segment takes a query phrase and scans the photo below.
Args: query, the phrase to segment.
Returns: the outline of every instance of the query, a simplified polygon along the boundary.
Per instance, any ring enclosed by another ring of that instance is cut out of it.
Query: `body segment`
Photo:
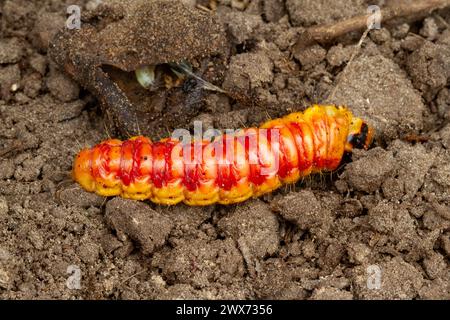
[[[258,128],[248,128],[240,130],[232,135],[223,135],[211,141],[190,141],[186,143],[174,138],[164,139],[158,142],[152,142],[147,138],[140,136],[124,141],[113,139],[105,141],[90,149],[84,149],[78,154],[73,167],[73,177],[86,190],[105,196],[118,196],[139,200],[149,199],[155,203],[171,205],[183,202],[189,205],[207,205],[215,203],[228,204],[235,203],[273,191],[283,184],[293,183],[303,177],[315,172],[336,170],[345,152],[351,152],[352,148],[367,148],[372,141],[373,131],[362,119],[355,117],[346,107],[324,106],[315,105],[302,112],[292,113],[282,118],[268,121]]]

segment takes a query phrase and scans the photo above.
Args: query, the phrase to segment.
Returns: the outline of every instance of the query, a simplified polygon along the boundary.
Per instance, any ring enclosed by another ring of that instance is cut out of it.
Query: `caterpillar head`
[[[368,149],[373,141],[374,131],[373,127],[363,120],[359,118],[354,117],[351,121],[345,149],[347,152],[351,152],[353,148],[362,149]]]

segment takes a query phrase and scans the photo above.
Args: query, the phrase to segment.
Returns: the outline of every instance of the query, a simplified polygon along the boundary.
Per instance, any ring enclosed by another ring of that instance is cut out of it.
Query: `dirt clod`
[[[78,207],[83,208],[89,208],[90,206],[99,207],[105,202],[105,199],[99,196],[94,193],[85,192],[80,186],[76,185],[71,185],[63,188],[59,192],[59,197],[60,201],[64,204]]]
[[[403,71],[391,60],[379,55],[373,55],[371,56],[363,56],[356,59],[343,78],[339,79],[340,83],[337,91],[331,102],[348,105],[358,115],[369,119],[374,126],[378,135],[382,134],[385,139],[398,137],[399,133],[406,132],[413,130],[420,130],[423,125],[423,113],[425,109],[420,97],[413,88],[411,82]],[[402,92],[401,98],[396,93],[398,90]]]
[[[388,262],[380,264],[378,268],[368,269],[367,266],[356,268],[353,280],[358,298],[371,299],[411,299],[418,296],[418,292],[422,285],[424,280],[422,274],[412,265],[407,263],[397,256]],[[380,275],[380,280],[375,279]],[[380,273],[374,273],[380,271]]]
[[[329,228],[332,218],[331,212],[327,209],[322,207],[320,202],[311,190],[303,190],[298,192],[292,192],[275,204],[277,209],[283,218],[296,224],[302,229],[307,230],[311,230],[312,233],[319,235]]]
[[[444,258],[441,254],[437,253],[433,253],[429,258],[425,259],[423,263],[424,263],[425,270],[427,274],[431,279],[435,279],[440,276],[447,266],[447,264]]]
[[[243,271],[242,257],[230,238],[226,240],[216,240],[212,242],[208,242],[204,240],[194,240],[192,243],[186,242],[172,250],[159,253],[154,257],[152,264],[163,269],[164,274],[171,283],[175,282],[189,284],[197,288],[205,287],[216,281],[225,284],[232,282],[233,276],[238,278],[243,275]]]
[[[218,225],[220,229],[224,231],[225,235],[230,236],[237,241],[244,242],[249,248],[253,256],[259,259],[275,254],[278,249],[280,239],[278,233],[279,225],[276,217],[271,211],[268,205],[258,200],[255,200],[243,206],[238,207],[233,213],[219,221]]]
[[[51,40],[62,27],[64,27],[66,20],[63,15],[58,13],[44,12],[40,14],[37,17],[33,31],[35,35],[32,39],[35,46],[41,51],[46,52],[48,48],[49,44]]]
[[[330,2],[325,0],[286,0],[286,6],[294,26],[310,26],[316,24],[324,24],[350,17],[362,12],[366,9],[365,4],[363,0],[339,1]]]
[[[224,21],[233,39],[236,44],[241,44],[252,39],[256,35],[258,30],[262,23],[262,19],[260,16],[248,14],[244,14],[235,12],[231,12],[227,14],[227,19]]]
[[[434,18],[433,17],[429,17],[424,20],[422,29],[420,30],[420,34],[426,38],[428,39],[426,40],[432,41],[436,39],[439,33],[438,26]]]
[[[369,211],[369,224],[378,232],[389,234],[398,239],[399,240],[404,239],[410,237],[414,235],[414,220],[410,216],[407,210],[396,208],[393,204],[384,202],[380,202],[377,206]]]
[[[319,45],[316,45],[309,47],[302,51],[294,55],[295,58],[298,59],[301,64],[304,68],[308,68],[317,64],[323,61],[324,60],[327,53],[325,49],[324,49]]]
[[[450,49],[447,45],[439,44],[435,44],[426,40],[421,47],[410,56],[407,62],[407,69],[412,79],[413,83],[416,88],[424,93],[424,97],[429,101],[436,95],[438,91],[446,85],[450,76]]]
[[[349,46],[345,47],[344,48],[342,44],[338,44],[338,45],[331,47],[327,54],[326,58],[328,63],[332,66],[339,66],[346,62],[350,59],[352,51],[355,49]]]
[[[54,96],[63,101],[66,102],[72,101],[78,98],[80,90],[78,84],[68,77],[68,76],[53,68],[50,72],[49,76],[47,80],[46,84],[49,90]]]
[[[347,165],[345,169],[344,176],[346,177],[350,187],[360,191],[373,192],[379,189],[382,184],[394,169],[396,165],[394,161],[393,153],[388,151],[383,150],[380,148],[375,148],[367,152],[367,156],[352,162]]]
[[[254,88],[259,87],[265,83],[270,83],[273,79],[273,75],[272,71],[273,67],[273,62],[262,52],[257,53],[244,53],[233,57],[230,63],[229,70],[225,78],[223,86],[225,90],[236,91],[247,91]]]
[[[169,233],[173,226],[170,220],[149,208],[146,204],[137,202],[124,200],[119,198],[115,198],[107,203],[106,208],[106,219],[111,226],[118,234],[120,238],[124,239],[123,236],[125,235],[138,242],[142,247],[143,253],[149,254],[164,244]]]
[[[24,48],[23,47],[19,42],[17,38],[12,38],[8,39],[5,39],[0,41],[0,64],[8,64],[15,63],[19,62],[23,55]]]

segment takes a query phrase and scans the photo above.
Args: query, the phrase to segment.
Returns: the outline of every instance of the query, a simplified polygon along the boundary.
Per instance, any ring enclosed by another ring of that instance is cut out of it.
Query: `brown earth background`
[[[109,136],[96,99],[55,67],[47,57],[48,40],[65,24],[67,6],[78,3],[84,11],[96,1],[26,0],[0,0],[0,299],[314,299],[450,299],[450,88],[450,11],[438,11],[419,21],[371,31],[360,52],[341,79],[332,103],[348,105],[356,114],[369,120],[377,129],[376,145],[368,151],[354,152],[352,161],[333,174],[316,175],[261,198],[230,206],[190,207],[183,205],[164,207],[145,202],[106,199],[85,192],[68,179],[74,155],[83,147],[92,146]],[[265,120],[305,108],[312,103],[326,103],[361,34],[349,34],[326,46],[314,45],[298,52],[290,50],[304,27],[336,21],[366,12],[369,3],[364,0],[254,0],[248,4],[244,1],[219,0],[216,14],[225,27],[235,49],[226,72],[224,85],[247,91],[265,107],[243,105],[217,93],[207,94],[205,105],[190,121],[199,120],[217,128],[235,128],[257,124]],[[81,289],[68,288],[67,283],[74,275],[73,270],[80,270]],[[381,287],[375,290],[366,284],[373,280],[373,269],[381,272]],[[186,3],[207,5],[208,1],[186,1]]]

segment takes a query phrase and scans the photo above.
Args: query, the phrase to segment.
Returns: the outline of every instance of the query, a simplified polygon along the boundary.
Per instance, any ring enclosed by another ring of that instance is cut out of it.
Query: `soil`
[[[349,106],[358,115],[370,121],[378,131],[372,150],[356,152],[337,172],[316,175],[261,198],[230,206],[188,207],[184,205],[168,207],[116,198],[106,199],[84,191],[70,180],[70,170],[75,154],[83,147],[94,145],[111,134],[97,100],[53,64],[47,56],[48,41],[65,25],[67,5],[78,3],[84,11],[95,6],[96,1],[32,0],[0,0],[0,299],[7,299],[315,299],[450,299],[450,11],[438,11],[420,21],[372,31],[352,64],[343,71],[361,34],[349,34],[326,46],[314,45],[299,52],[290,52],[297,36],[307,26],[331,22],[365,12],[369,3],[363,0],[345,1],[292,0],[217,1],[216,15],[226,29],[232,50],[222,86],[228,90],[234,89],[251,98],[249,103],[231,99],[219,93],[207,92],[203,105],[189,121],[199,120],[215,128],[234,128],[253,125],[317,103],[331,102]],[[209,1],[183,1],[188,5],[208,5]],[[330,94],[337,85],[336,94],[330,99]]]

